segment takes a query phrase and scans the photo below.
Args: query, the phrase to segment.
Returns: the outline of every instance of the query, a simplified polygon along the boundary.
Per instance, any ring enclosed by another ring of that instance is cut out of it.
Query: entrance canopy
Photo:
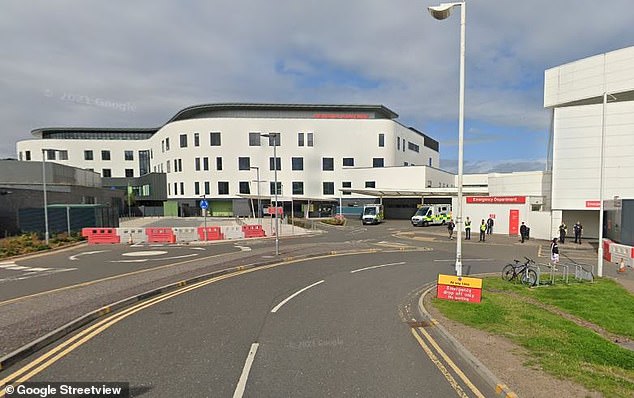
[[[359,194],[370,196],[387,198],[410,197],[417,197],[440,196],[448,197],[457,196],[457,187],[448,187],[446,188],[430,188],[423,190],[410,190],[386,188],[374,188],[356,189],[344,188],[338,190],[341,192]],[[463,195],[480,196],[484,196],[488,195],[488,188],[484,187],[463,187]]]

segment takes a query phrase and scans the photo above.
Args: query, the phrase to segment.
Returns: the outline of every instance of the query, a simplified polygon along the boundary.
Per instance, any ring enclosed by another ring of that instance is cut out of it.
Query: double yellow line
[[[137,304],[100,321],[83,330],[39,357],[0,381],[0,386],[23,383],[44,370],[77,348],[102,332],[111,326],[128,317],[142,310],[166,300],[219,281],[255,271],[268,269],[285,263],[278,263],[270,265],[242,270],[238,270],[232,273],[223,275],[187,286],[185,281],[179,283],[185,286],[175,291],[169,292],[143,302]],[[106,314],[110,312],[110,307],[101,308],[102,314]],[[0,393],[0,398],[5,396],[4,388]]]
[[[427,331],[422,327],[411,328],[412,334],[424,351],[430,359],[443,375],[450,385],[461,398],[470,398],[458,382],[444,364],[445,363],[450,367],[454,372],[471,391],[477,398],[486,398],[461,370],[442,349]],[[441,356],[444,361],[443,363],[434,352],[434,350]],[[432,324],[436,324],[436,320],[432,320]],[[431,350],[430,344],[435,349]]]

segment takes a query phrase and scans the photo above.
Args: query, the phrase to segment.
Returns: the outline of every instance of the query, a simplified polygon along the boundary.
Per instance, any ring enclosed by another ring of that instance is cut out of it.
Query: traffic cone
[[[623,259],[621,259],[618,270],[619,273],[625,273],[626,271],[626,267]]]

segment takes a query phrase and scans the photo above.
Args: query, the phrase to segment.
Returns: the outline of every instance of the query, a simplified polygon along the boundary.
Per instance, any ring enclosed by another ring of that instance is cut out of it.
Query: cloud
[[[512,159],[510,160],[504,160],[488,161],[484,160],[470,161],[465,161],[463,165],[463,173],[468,174],[493,173],[502,173],[526,171],[542,171],[546,170],[546,159]],[[458,169],[458,159],[441,159],[440,168],[453,173],[457,173]]]
[[[199,0],[180,2],[157,0],[95,2],[89,1],[4,0],[0,20],[0,90],[2,130],[0,157],[15,156],[15,141],[30,138],[30,129],[48,126],[107,126],[153,127],[161,125],[180,109],[197,103],[224,102],[336,103],[384,104],[399,113],[402,124],[414,126],[440,141],[453,136],[444,127],[458,119],[458,70],[459,18],[455,16],[441,22],[430,18],[420,0],[405,0],[399,3],[325,0],[318,2]],[[550,116],[543,108],[543,74],[545,69],[595,54],[629,46],[634,32],[629,13],[612,11],[629,9],[631,0],[612,0],[609,7],[599,7],[595,1],[577,0],[572,8],[569,3],[544,0],[509,4],[502,0],[468,1],[465,112],[469,124],[492,126],[493,135],[504,129],[508,150],[493,155],[520,158],[523,147],[513,144],[521,134],[547,132]],[[135,105],[134,113],[58,99],[65,93]],[[473,150],[467,156],[479,156]]]

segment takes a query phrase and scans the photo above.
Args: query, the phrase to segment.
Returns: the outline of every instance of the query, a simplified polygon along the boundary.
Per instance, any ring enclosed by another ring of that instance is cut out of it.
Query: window
[[[23,159],[23,154],[20,150],[18,158],[21,162]]]
[[[208,171],[209,169],[209,159],[208,157],[204,157],[203,160],[203,169],[204,171]]]
[[[218,194],[221,195],[228,195],[229,193],[229,182],[221,181],[219,181],[218,184]]]
[[[185,134],[181,134],[180,137],[180,147],[182,148],[186,148],[188,146],[187,143],[187,135]]]
[[[173,160],[174,164],[174,172],[178,172],[178,163],[177,159],[175,159]]]
[[[427,180],[427,186],[425,187],[430,188],[432,187],[432,180]]]
[[[170,147],[169,138],[166,138],[165,141],[165,150],[168,151],[170,150]]]
[[[185,195],[184,184],[184,182],[180,182],[180,193],[181,195]]]
[[[31,152],[29,151],[25,151],[25,160],[30,161],[31,159]],[[90,159],[85,159],[88,160],[92,160],[92,158]]]
[[[342,188],[350,188],[352,187],[352,183],[350,182],[342,182]],[[347,191],[343,191],[342,194],[343,195],[351,195],[351,192]]]
[[[365,188],[375,188],[375,181],[366,181],[365,184]]]
[[[200,195],[200,183],[196,181],[195,183],[194,181],[194,187],[195,195]]]
[[[152,157],[152,151],[145,150],[141,150],[138,152],[139,166],[139,175],[144,175],[148,173],[150,169],[150,160]]]
[[[373,167],[384,167],[384,159],[382,158],[373,158]]]
[[[350,166],[350,167],[354,166],[354,158],[343,158],[343,166]]]
[[[165,144],[164,140],[161,140],[161,150],[163,154],[165,151]]]
[[[207,180],[205,183],[204,181],[204,187],[205,195],[210,195],[210,184]]]
[[[239,170],[250,170],[250,158],[248,157],[240,157],[239,156],[238,161]]]
[[[171,195],[171,185],[167,184],[168,194],[169,195]]]
[[[183,171],[182,164],[182,159],[178,159],[178,171],[181,172]]]
[[[323,194],[326,195],[334,195],[334,182],[323,182]]]
[[[102,177],[106,177],[108,178],[112,176],[111,173],[111,169],[102,169]]]
[[[270,169],[271,171],[275,170],[280,171],[281,169],[281,158],[279,157],[276,158],[270,157]]]
[[[261,138],[260,133],[256,132],[250,132],[249,135],[249,146],[261,146]]]
[[[276,182],[272,181],[270,183],[270,195],[274,195],[276,194],[275,189],[275,183]],[[278,181],[277,184],[277,195],[282,195],[282,183]]]
[[[303,170],[303,158],[301,157],[293,157],[292,160],[292,170],[297,171],[299,171]]]
[[[244,194],[250,194],[250,185],[248,181],[240,181],[239,184],[239,193]]]
[[[176,182],[174,182],[174,195],[178,195],[178,183]]]
[[[124,157],[126,161],[132,161],[134,160],[133,151],[127,150],[124,153]]]
[[[385,134],[383,133],[379,133],[378,138],[378,146],[380,147],[384,147],[385,145]]]
[[[84,153],[84,160],[94,160],[93,150],[85,150]],[[27,155],[29,154],[27,150]]]
[[[307,133],[307,146],[312,147],[313,147],[313,142],[314,144],[313,138],[313,134],[314,133],[311,132]]]
[[[329,158],[324,157],[323,159],[322,157],[322,170],[325,171],[334,171],[334,158],[327,157]]]
[[[304,138],[304,134],[303,132],[299,132],[298,135],[298,146],[303,147],[305,143]]]
[[[419,146],[411,142],[408,142],[408,149],[412,150],[413,151],[418,153],[419,151]]]
[[[281,134],[272,132],[273,133],[269,133],[269,138],[268,136],[269,142],[269,146],[280,146],[281,144]]]
[[[108,150],[102,150],[101,153],[101,158],[103,161],[107,161],[111,160],[110,151]]]
[[[220,171],[223,169],[222,162],[222,157],[217,157],[216,160],[216,168],[219,172]]]
[[[171,171],[171,162],[168,160],[166,163],[166,169],[167,173],[170,173]]]
[[[134,175],[134,170],[132,169],[125,169],[125,177],[133,177]]]
[[[300,181],[296,181],[292,182],[292,191],[293,195],[303,195],[304,193],[304,183]]]
[[[221,144],[221,133],[219,132],[210,132],[210,146],[220,146]]]
[[[55,160],[56,158],[56,151],[51,149],[47,149],[46,151],[45,149],[44,155],[46,158],[46,160]]]
[[[400,150],[400,146],[401,140],[400,142],[400,137],[397,137],[397,150]]]
[[[429,166],[432,167],[432,159],[433,158],[429,157]]]
[[[59,150],[59,160],[68,160],[68,151],[66,150]]]
[[[197,157],[196,159],[195,157],[195,171],[200,171],[201,167],[201,159]]]
[[[200,145],[200,137],[199,133],[194,133],[194,145],[195,147],[199,147]]]

